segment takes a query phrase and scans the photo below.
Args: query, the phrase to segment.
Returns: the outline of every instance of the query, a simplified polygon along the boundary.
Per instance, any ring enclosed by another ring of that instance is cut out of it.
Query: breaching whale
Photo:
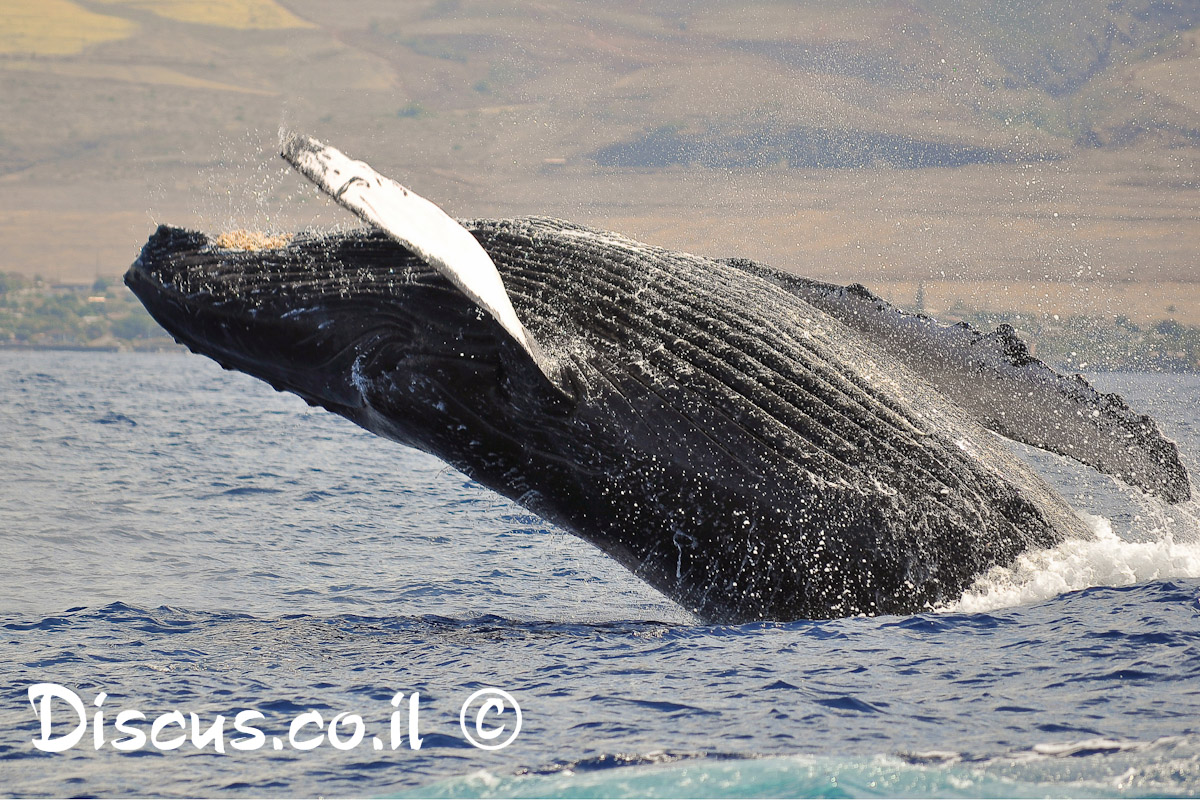
[[[1069,505],[988,429],[1071,456],[1171,501],[1188,498],[1191,489],[1176,450],[1151,421],[1078,379],[1061,377],[1029,355],[1009,330],[986,335],[896,311],[864,289],[819,284],[738,259],[716,260],[645,245],[623,236],[548,218],[453,221],[429,201],[315,140],[295,136],[284,145],[283,157],[372,227],[345,233],[304,233],[268,250],[229,249],[202,233],[160,225],[124,279],[158,322],[189,348],[353,421],[378,434],[437,456],[481,483],[596,546],[704,620],[732,622],[915,612],[955,600],[978,575],[1028,550],[1091,534]],[[1049,401],[1059,410],[1024,413]]]

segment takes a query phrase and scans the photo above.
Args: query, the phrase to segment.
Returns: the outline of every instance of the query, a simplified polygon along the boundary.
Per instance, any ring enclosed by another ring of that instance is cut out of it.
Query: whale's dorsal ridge
[[[767,280],[823,310],[906,364],[986,427],[1010,439],[1069,457],[1172,503],[1188,501],[1192,495],[1190,479],[1179,455],[1178,446],[1161,433],[1153,418],[1132,410],[1119,395],[1099,392],[1081,375],[1064,376],[1033,354],[1011,325],[1002,324],[990,332],[979,331],[966,324],[944,325],[928,316],[902,311],[858,284],[844,287],[797,276],[745,259],[734,258],[723,261]]]
[[[438,271],[474,302],[491,315],[526,354],[549,383],[562,394],[571,396],[570,385],[550,361],[518,317],[498,270],[488,254],[470,232],[436,205],[399,183],[380,174],[364,162],[351,159],[338,150],[308,136],[292,135],[281,146],[281,156],[338,203],[365,221],[379,228]]]

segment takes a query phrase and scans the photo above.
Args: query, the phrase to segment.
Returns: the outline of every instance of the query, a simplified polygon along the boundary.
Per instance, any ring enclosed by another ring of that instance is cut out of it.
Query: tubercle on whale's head
[[[152,315],[178,342],[230,369],[244,372],[354,421],[379,434],[446,457],[450,442],[439,439],[445,428],[472,426],[475,436],[504,432],[524,412],[538,413],[531,405],[554,403],[553,392],[537,392],[540,374],[493,320],[440,275],[387,237],[368,231],[356,236],[301,236],[276,242],[281,247],[256,250],[227,250],[203,233],[160,225],[125,275],[125,282]]]

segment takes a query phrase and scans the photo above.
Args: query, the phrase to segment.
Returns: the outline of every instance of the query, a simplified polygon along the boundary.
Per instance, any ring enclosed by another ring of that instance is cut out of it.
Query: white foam
[[[1166,516],[1153,520],[1136,519],[1135,524],[1155,526],[1139,532],[1140,541],[1122,538],[1114,534],[1111,522],[1104,517],[1084,515],[1093,528],[1096,538],[1088,540],[1068,540],[1053,548],[1022,554],[1012,566],[994,568],[977,579],[958,601],[937,611],[974,613],[1043,601],[1064,593],[1096,586],[1119,587],[1160,580],[1200,577],[1200,528],[1187,509],[1176,507]]]

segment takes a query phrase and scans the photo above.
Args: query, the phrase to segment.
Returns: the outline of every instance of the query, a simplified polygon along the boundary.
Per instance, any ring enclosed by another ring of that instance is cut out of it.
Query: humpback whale
[[[265,249],[232,249],[200,232],[160,225],[124,278],[160,325],[193,351],[268,382],[394,441],[432,453],[479,482],[594,545],[703,620],[734,622],[917,612],[956,600],[978,575],[1030,549],[1092,534],[1072,508],[1000,440],[996,433],[1063,453],[1172,502],[1188,498],[1191,489],[1175,448],[1148,418],[1075,378],[1061,377],[1031,356],[1009,329],[986,335],[895,310],[862,288],[823,285],[739,259],[719,260],[653,247],[616,234],[549,218],[453,220],[432,203],[317,140],[295,136],[284,144],[283,157],[370,226],[348,232],[307,232]]]

